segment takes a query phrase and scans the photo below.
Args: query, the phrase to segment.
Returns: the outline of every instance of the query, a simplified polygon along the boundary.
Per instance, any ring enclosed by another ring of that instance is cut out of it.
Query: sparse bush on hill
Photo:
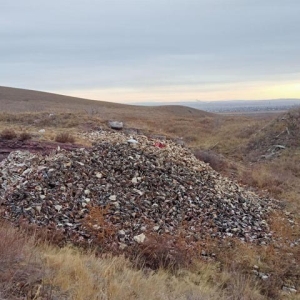
[[[207,163],[215,170],[220,172],[228,167],[228,165],[224,158],[223,158],[218,154],[212,151],[206,150],[196,150],[194,153],[195,157],[198,159]]]
[[[62,132],[64,133],[60,133],[56,135],[55,140],[56,142],[63,143],[75,143],[75,139],[71,134],[67,132]]]
[[[0,135],[0,136],[2,139],[11,140],[17,137],[17,136],[16,132],[12,129],[7,129],[9,128],[2,130],[2,131]]]
[[[27,132],[22,132],[19,136],[19,140],[23,141],[28,140],[32,138],[31,134]]]
[[[136,250],[136,264],[140,267],[145,267],[153,270],[166,269],[172,272],[188,266],[191,262],[191,258],[195,253],[191,254],[194,250],[188,251],[187,252],[186,241],[180,238],[175,241],[172,236],[162,236],[158,234],[153,234],[152,236],[148,236],[147,240],[143,243],[137,246],[133,251],[132,255],[135,256],[134,253]]]

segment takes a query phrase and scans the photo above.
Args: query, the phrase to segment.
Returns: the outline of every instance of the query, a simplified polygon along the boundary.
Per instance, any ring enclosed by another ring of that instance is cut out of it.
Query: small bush
[[[65,132],[64,133],[60,133],[56,135],[55,140],[56,142],[63,143],[73,143],[75,142],[75,138],[69,133]]]
[[[17,137],[17,135],[14,130],[10,129],[4,129],[1,133],[0,135],[2,139],[9,140],[11,140]]]
[[[19,140],[23,141],[31,139],[31,134],[27,132],[22,132],[19,137]]]
[[[204,161],[204,162],[209,164],[214,170],[218,171],[222,171],[228,167],[228,165],[226,161],[219,155],[213,152],[214,151],[197,150],[194,154],[197,159]]]
[[[166,235],[162,236],[157,235],[147,236],[147,240],[143,243],[137,246],[136,253],[136,260],[137,266],[141,267],[145,267],[154,270],[163,269],[167,269],[170,271],[174,271],[187,266],[191,263],[191,258],[188,253],[186,245],[179,240],[174,240],[174,238],[170,236]]]

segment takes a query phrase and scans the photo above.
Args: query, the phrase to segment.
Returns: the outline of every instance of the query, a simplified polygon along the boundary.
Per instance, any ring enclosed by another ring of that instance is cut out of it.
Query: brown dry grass
[[[220,271],[218,263],[212,262],[208,263],[199,261],[193,263],[189,269],[183,268],[178,269],[175,273],[162,269],[156,271],[143,267],[138,269],[136,262],[131,262],[123,256],[115,256],[107,255],[98,257],[93,251],[81,250],[69,246],[61,248],[43,243],[36,244],[33,237],[29,238],[26,234],[16,230],[6,223],[2,223],[0,229],[0,282],[1,290],[0,295],[1,299],[126,299],[184,299],[203,299],[208,300],[251,299],[256,300],[265,299],[252,279],[246,276],[226,271]]]
[[[46,255],[47,265],[52,268],[57,272],[52,278],[51,285],[57,286],[63,291],[69,294],[70,298],[75,299],[82,299],[86,298],[93,299],[144,299],[146,294],[148,299],[188,299],[183,295],[186,293],[198,295],[201,294],[207,299],[214,299],[218,298],[220,294],[216,290],[206,286],[204,281],[200,287],[193,284],[193,282],[181,281],[163,271],[156,273],[151,272],[147,274],[142,270],[135,270],[133,266],[123,257],[109,257],[98,259],[93,254],[82,254],[77,250],[67,248],[60,250],[56,249],[52,250],[50,254]]]
[[[3,139],[7,140],[11,140],[17,137],[17,135],[13,129],[9,129],[7,128],[1,131],[3,132],[0,133],[0,137]]]
[[[58,133],[55,138],[55,141],[61,143],[75,143],[75,139],[73,135],[72,135],[68,132],[61,132],[63,133]]]
[[[32,138],[31,134],[27,132],[21,132],[19,136],[19,140],[24,141],[28,140]]]
[[[154,272],[148,269],[136,269],[134,265],[122,256],[117,257],[109,256],[101,258],[95,257],[93,253],[82,253],[76,249],[66,247],[62,249],[54,248],[48,248],[44,250],[47,268],[51,269],[53,275],[46,282],[52,286],[56,287],[71,299],[146,299],[179,299],[230,300],[246,299],[261,300],[266,299],[259,291],[252,279],[248,276],[242,276],[237,273],[231,273],[224,271],[220,272],[217,264],[211,263],[199,262],[189,269],[180,269],[176,274],[172,274],[162,269],[160,269]]]
[[[7,299],[32,299],[41,296],[46,297],[50,294],[50,290],[46,289],[42,284],[42,279],[44,275],[44,270],[40,255],[35,245],[34,239],[27,236],[13,228],[8,224],[1,221],[0,226],[0,299]]]

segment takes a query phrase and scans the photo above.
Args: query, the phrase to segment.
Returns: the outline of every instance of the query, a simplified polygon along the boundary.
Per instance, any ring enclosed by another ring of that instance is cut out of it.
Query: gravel
[[[196,159],[188,149],[169,140],[160,141],[140,135],[130,135],[103,131],[84,134],[85,138],[94,141],[94,146],[88,149],[81,148],[70,151],[58,149],[47,155],[18,151],[13,152],[0,163],[0,192],[1,216],[17,224],[22,221],[53,230],[61,229],[67,241],[93,243],[101,234],[104,242],[110,227],[110,238],[107,243],[113,239],[120,244],[121,250],[135,243],[143,243],[149,234],[155,234],[174,236],[183,236],[189,241],[203,240],[208,237],[218,238],[235,237],[247,242],[267,243],[272,237],[267,222],[268,213],[274,208],[270,199],[260,197],[217,173],[206,164]],[[134,138],[134,143],[130,142]]]

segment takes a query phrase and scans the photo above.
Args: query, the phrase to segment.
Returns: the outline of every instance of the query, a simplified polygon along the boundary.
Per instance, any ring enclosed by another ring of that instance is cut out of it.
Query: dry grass
[[[75,139],[73,135],[72,135],[68,132],[61,132],[63,133],[58,133],[55,138],[55,141],[61,143],[75,143]]]
[[[46,290],[42,285],[42,280],[44,273],[42,261],[34,243],[34,239],[27,236],[19,232],[6,223],[2,222],[0,224],[0,299],[23,299],[27,296],[29,300],[39,296],[45,296],[49,295],[49,290]]]
[[[226,242],[222,242],[218,247],[214,249],[218,261],[220,262],[221,270],[225,270],[231,274],[238,274],[242,277],[249,278],[260,293],[262,295],[268,299],[289,299],[282,289],[283,286],[299,286],[299,279],[300,271],[299,267],[300,259],[298,247],[291,248],[288,244],[283,241],[280,248],[274,244],[271,244],[263,246],[247,245],[235,240],[227,240]],[[265,279],[260,279],[260,273],[269,276]],[[290,229],[285,228],[288,232],[290,235]],[[279,224],[274,227],[280,226]]]
[[[287,206],[288,210],[294,212],[298,212],[300,207],[299,196],[300,198],[300,160],[299,151],[296,149],[287,149],[278,157],[269,161],[263,161],[248,165],[246,163],[238,168],[238,172],[237,179],[244,184],[254,187],[259,190],[265,190],[273,197],[281,201],[281,203]]]
[[[48,248],[44,250],[47,268],[51,269],[53,273],[52,277],[48,279],[47,283],[55,288],[56,287],[71,299],[145,299],[145,297],[150,300],[155,299],[202,299],[207,300],[224,299],[252,299],[254,300],[265,299],[258,291],[250,278],[236,274],[224,272],[220,273],[216,264],[210,264],[198,262],[190,270],[182,269],[175,274],[171,274],[165,270],[161,269],[155,272],[147,269],[136,269],[133,264],[121,256],[117,257],[111,257],[97,258],[92,253],[88,254],[82,254],[79,250],[71,248],[65,248],[61,249],[53,248]]]
[[[256,300],[265,299],[259,292],[252,279],[239,274],[220,271],[218,263],[209,263],[198,261],[192,264],[189,269],[181,268],[171,274],[168,270],[160,269],[153,271],[147,267],[137,268],[136,262],[131,262],[123,256],[113,256],[107,255],[99,257],[92,252],[71,247],[65,247],[61,248],[43,243],[37,245],[33,239],[2,222],[0,229],[0,295],[1,299],[70,299],[74,300],[89,299],[146,299],[192,299],[219,300],[240,299],[252,299]]]
[[[188,267],[181,267],[171,272],[167,269],[159,268],[154,272],[145,265],[139,267],[135,261],[131,262],[123,256],[97,255],[92,251],[82,250],[69,246],[61,248],[43,243],[36,245],[32,239],[5,224],[1,226],[0,235],[0,265],[1,271],[0,275],[1,295],[2,299],[20,299],[25,296],[29,299],[144,299],[182,299],[227,300],[250,299],[256,300],[271,299],[300,299],[295,295],[282,293],[281,288],[283,284],[295,285],[293,278],[299,278],[298,261],[294,261],[288,253],[289,249],[284,249],[287,260],[282,257],[279,261],[278,256],[284,253],[270,245],[259,247],[247,245],[235,240],[228,240],[221,244],[210,245],[217,259],[206,262],[198,259],[192,262]],[[256,279],[252,272],[254,264],[258,267],[260,272],[264,272],[270,276],[268,280]],[[299,259],[299,249],[295,248],[293,254]],[[275,215],[274,221],[276,224],[277,220]]]

